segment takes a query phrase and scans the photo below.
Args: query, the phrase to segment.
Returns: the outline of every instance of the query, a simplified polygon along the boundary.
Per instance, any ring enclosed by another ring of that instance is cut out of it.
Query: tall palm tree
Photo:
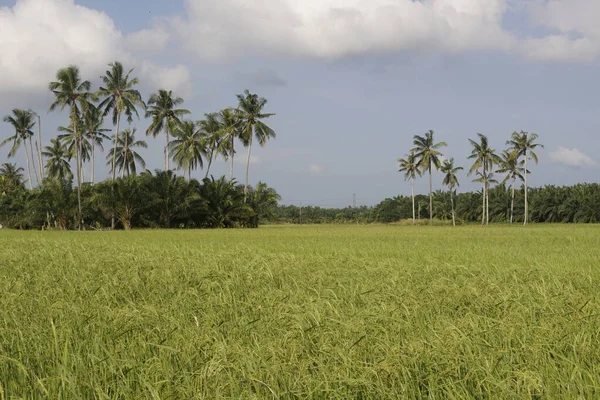
[[[433,194],[432,171],[433,167],[439,169],[441,165],[441,161],[442,153],[438,150],[448,145],[444,142],[435,143],[433,130],[429,130],[424,136],[414,135],[414,142],[415,148],[412,150],[415,154],[418,166],[423,170],[429,172],[429,205],[430,225],[433,225]]]
[[[454,162],[454,157],[448,160],[444,160],[441,167],[441,172],[445,174],[443,180],[443,184],[447,186],[450,191],[450,195],[452,211],[452,216],[453,226],[456,226],[455,217],[454,197],[453,195],[455,188],[459,186],[459,181],[457,176],[457,172],[464,169],[461,167],[455,167]]]
[[[507,141],[507,145],[518,154],[519,157],[523,157],[525,170],[524,179],[524,225],[527,225],[529,213],[528,208],[528,197],[527,174],[528,176],[527,167],[527,162],[530,158],[537,164],[539,161],[537,154],[533,151],[538,147],[543,148],[543,144],[535,143],[539,136],[535,133],[530,133],[522,131],[520,132],[514,132],[511,137],[511,140]]]
[[[495,173],[505,174],[505,177],[501,183],[505,185],[507,181],[511,180],[511,201],[509,222],[512,226],[514,217],[515,186],[517,179],[524,180],[524,173],[523,160],[520,160],[517,152],[509,150],[505,150],[501,156],[501,159],[499,164],[499,168]]]
[[[120,132],[117,142],[116,151],[114,148],[110,150],[107,156],[107,165],[112,167],[116,166],[121,173],[121,179],[125,176],[129,177],[131,174],[135,175],[137,171],[137,163],[144,169],[147,167],[144,159],[133,149],[138,148],[142,148],[146,149],[148,147],[146,142],[142,140],[136,140],[135,138],[136,128],[130,129],[129,128]],[[114,171],[110,172],[114,175]]]
[[[155,137],[164,131],[166,136],[166,142],[164,150],[165,158],[165,170],[169,170],[169,145],[170,141],[169,136],[174,134],[177,128],[181,123],[180,118],[185,115],[190,114],[189,110],[175,108],[180,105],[185,101],[180,97],[173,97],[172,91],[168,91],[161,89],[156,93],[151,95],[148,101],[148,108],[146,112],[146,118],[152,118],[151,124],[145,134]]]
[[[83,120],[80,120],[77,129],[74,129],[72,123],[68,127],[60,126],[58,127],[58,131],[63,133],[57,136],[63,145],[64,144],[69,155],[69,161],[74,157],[76,157],[77,167],[77,172],[81,177],[82,183],[84,180],[83,163],[89,161],[91,157],[92,145],[85,135],[85,125]]]
[[[223,135],[223,139],[221,149],[221,155],[230,159],[230,181],[233,181],[234,160],[235,152],[235,140],[241,138],[240,120],[237,113],[232,108],[227,108],[220,111],[218,115],[218,120],[221,127],[221,131]]]
[[[47,158],[47,162],[45,167],[48,177],[64,181],[72,181],[73,176],[69,162],[70,153],[64,143],[63,143],[58,139],[50,139],[51,146],[45,146],[43,153],[43,156]]]
[[[221,154],[229,155],[228,150],[230,146],[230,142],[219,120],[219,113],[210,113],[205,115],[205,119],[198,122],[198,126],[204,138],[208,162],[205,178],[207,178],[214,158]]]
[[[416,155],[414,151],[410,151],[406,158],[398,158],[399,166],[399,172],[404,172],[405,180],[410,180],[411,189],[412,207],[412,214],[413,226],[416,222],[415,206],[414,183],[417,176],[421,176],[422,174],[421,170],[418,165]]]
[[[26,159],[26,166],[30,189],[34,187],[31,179],[29,151],[27,147],[27,139],[31,140],[31,136],[34,134],[32,130],[35,124],[31,112],[27,110],[17,109],[12,109],[12,115],[8,115],[3,118],[3,121],[12,125],[15,131],[14,135],[6,139],[0,143],[0,147],[1,147],[12,141],[12,146],[8,154],[9,158],[15,156],[20,146],[23,145]]]
[[[170,149],[173,153],[173,159],[180,169],[183,169],[189,180],[191,177],[191,171],[204,166],[203,157],[206,157],[207,152],[206,145],[205,131],[202,130],[200,122],[196,123],[189,121],[185,121],[176,127],[174,132],[176,139],[172,140],[169,144]]]
[[[483,204],[482,225],[489,224],[489,198],[488,193],[491,174],[494,165],[500,163],[500,157],[494,152],[497,150],[490,148],[488,137],[478,132],[479,142],[469,139],[469,141],[473,148],[471,155],[467,158],[475,160],[469,171],[468,176],[476,172],[479,177],[474,181],[483,183]]]
[[[36,141],[36,150],[38,158],[38,165],[40,177],[40,181],[43,181],[44,177],[44,170],[42,152],[43,143],[42,139],[41,130],[41,116],[33,110],[28,110],[32,115],[37,118],[38,132],[38,138]]]
[[[123,66],[120,62],[116,61],[108,65],[110,68],[101,79],[103,84],[100,88],[97,95],[105,99],[99,104],[99,108],[104,110],[105,116],[112,112],[113,125],[115,126],[113,137],[114,141],[112,154],[116,156],[117,143],[120,130],[120,125],[121,115],[124,113],[129,123],[133,122],[133,114],[139,119],[139,115],[136,106],[146,107],[138,90],[133,88],[139,83],[137,78],[131,76],[134,70],[133,68],[126,72]],[[116,169],[115,166],[116,159],[112,159],[112,179],[114,182]]]
[[[104,114],[101,108],[90,104],[88,110],[84,116],[84,124],[85,132],[84,136],[87,140],[91,153],[91,183],[94,184],[95,178],[95,150],[98,146],[103,152],[103,141],[111,138],[103,132],[109,132],[110,130],[102,127],[104,120]]]
[[[239,122],[242,142],[248,149],[246,168],[246,176],[244,188],[244,196],[247,198],[249,178],[249,168],[251,156],[251,150],[254,137],[262,148],[268,140],[276,137],[274,130],[267,126],[262,120],[276,115],[272,113],[264,113],[263,110],[267,103],[267,99],[258,97],[256,94],[251,94],[247,89],[243,94],[237,94],[238,104],[236,111]]]
[[[70,110],[70,119],[76,138],[82,115],[86,112],[92,95],[89,91],[91,87],[90,81],[82,81],[79,69],[75,66],[69,66],[58,71],[56,77],[57,80],[49,84],[49,88],[54,94],[56,99],[50,107],[50,112],[58,109],[62,110],[67,106]],[[81,147],[81,140],[79,140],[79,145],[76,150],[77,164],[77,186],[78,208],[78,221],[79,229],[82,228],[81,184],[81,163],[80,159],[82,150]]]

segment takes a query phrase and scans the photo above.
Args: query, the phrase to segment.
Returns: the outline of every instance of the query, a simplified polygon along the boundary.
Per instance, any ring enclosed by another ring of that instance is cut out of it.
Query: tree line
[[[75,179],[75,197],[74,214],[65,219],[68,223],[47,220],[42,223],[11,214],[19,223],[6,223],[6,217],[0,222],[6,225],[35,227],[56,226],[81,229],[95,224],[106,225],[102,218],[90,219],[84,208],[84,202],[99,202],[95,207],[106,209],[100,206],[103,190],[110,187],[112,205],[109,226],[114,229],[119,222],[122,227],[128,226],[121,215],[118,222],[117,193],[128,185],[144,187],[152,175],[146,168],[146,163],[138,151],[148,146],[146,141],[137,137],[137,129],[130,125],[143,114],[151,121],[145,132],[148,137],[164,136],[164,171],[158,175],[179,179],[171,172],[171,160],[183,175],[183,180],[193,193],[200,194],[200,188],[218,184],[229,185],[223,196],[232,195],[235,200],[226,200],[237,204],[237,196],[231,194],[241,190],[243,203],[251,208],[250,192],[262,188],[278,198],[276,193],[261,183],[254,189],[249,186],[249,171],[252,146],[255,141],[262,147],[277,134],[263,121],[275,114],[264,112],[267,100],[247,91],[237,95],[237,105],[204,115],[204,119],[197,121],[185,119],[192,112],[181,107],[185,101],[168,90],[160,89],[145,101],[137,88],[139,80],[133,76],[134,69],[126,70],[120,62],[113,62],[101,78],[101,86],[93,91],[91,81],[82,79],[78,66],[69,66],[59,70],[49,87],[55,98],[48,111],[67,110],[69,117],[66,126],[60,126],[56,137],[51,138],[47,146],[42,141],[41,115],[31,110],[15,109],[2,120],[11,125],[14,134],[0,142],[0,147],[10,144],[9,159],[22,150],[26,165],[24,170],[14,164],[4,163],[0,172],[2,202],[7,208],[20,195],[36,198],[46,191],[68,191]],[[245,181],[240,190],[233,177],[234,159],[238,142],[247,149]],[[105,142],[110,142],[110,148],[105,157],[107,165],[110,169],[110,180],[95,185],[95,170],[98,152],[103,152]],[[230,162],[229,179],[209,180],[211,164],[219,157]],[[192,180],[192,172],[198,169],[205,169],[204,181],[200,182]],[[104,127],[105,117],[110,117],[113,127],[111,136],[110,129]],[[90,163],[90,176],[85,177],[84,168],[85,163]],[[22,198],[21,208],[29,206],[31,199]],[[254,225],[250,223],[236,221],[233,225]],[[125,129],[120,129],[124,118],[129,126]],[[63,209],[69,203],[65,192]],[[166,225],[147,221],[147,225]],[[26,183],[30,190],[23,195]],[[53,215],[50,211],[43,214]]]

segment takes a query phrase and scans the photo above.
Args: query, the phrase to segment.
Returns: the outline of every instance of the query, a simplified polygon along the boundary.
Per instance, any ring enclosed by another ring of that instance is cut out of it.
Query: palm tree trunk
[[[114,200],[114,184],[116,172],[116,157],[118,138],[120,122],[120,113],[117,113],[116,127],[114,134],[114,142],[112,160],[112,177],[111,194],[113,194],[113,202]],[[115,216],[114,211],[111,214],[111,229],[114,230],[115,228]]]
[[[94,185],[95,175],[95,137],[93,138],[94,142],[92,145],[91,164],[92,162],[91,169],[91,184]]]
[[[26,159],[27,170],[28,178],[30,189],[33,189],[33,186],[31,178],[30,167],[29,153],[27,147],[26,143],[24,143],[24,148]]]
[[[44,177],[43,160],[42,152],[43,144],[41,133],[41,118],[36,112],[35,116],[36,114],[38,121],[38,140],[36,140],[36,144],[38,155],[38,165],[39,167],[41,180],[43,181]]]
[[[527,225],[528,221],[528,194],[527,177],[528,173],[527,168],[527,148],[525,151],[524,169],[525,167],[524,180],[524,226]]]
[[[244,202],[246,202],[248,190],[249,178],[249,168],[251,155],[252,141],[252,137],[250,137],[250,141],[249,142],[247,159],[246,168],[245,184],[244,189]]]
[[[234,180],[233,179],[234,165],[234,153],[235,155],[234,148],[234,137],[232,134],[231,143],[231,155],[230,174],[230,181]]]
[[[207,168],[206,174],[205,178],[208,178],[214,154],[214,149],[212,149],[211,152],[208,165]]]
[[[129,177],[129,170],[127,162],[128,146],[128,140],[127,135],[124,135],[124,144],[123,151],[124,149],[123,156],[123,167],[121,173],[121,178],[125,177],[124,176],[125,170],[127,167],[127,174]]]
[[[514,207],[515,187],[515,178],[513,178],[513,181],[511,187],[511,199],[510,218],[510,222],[511,226],[513,224],[514,212]]]
[[[454,203],[453,198],[453,191],[451,188],[450,195],[451,199],[452,217],[453,226],[455,227],[456,226],[455,219]]]
[[[415,178],[411,177],[411,188],[412,206],[412,216],[413,222],[412,220],[413,226],[414,226],[416,222],[415,219],[415,205],[414,186],[414,179]]]
[[[35,161],[36,157],[34,154],[33,146],[32,144],[31,135],[29,138],[29,143],[31,155],[31,160],[32,166],[34,170],[34,174],[36,178],[36,181],[38,186],[40,185],[40,181],[39,177],[38,172]],[[25,146],[27,145],[25,142]]]
[[[433,225],[433,206],[432,187],[432,173],[431,164],[429,167],[429,197],[430,199],[429,204],[430,224],[431,225]]]
[[[168,171],[169,169],[169,148],[168,150],[169,142],[169,135],[168,128],[165,129],[166,135],[166,140],[165,153],[165,171]]]
[[[482,226],[485,225],[486,203],[486,189],[485,180],[484,180],[482,192],[483,203],[482,208]]]
[[[81,140],[77,136],[77,124],[75,121],[73,124],[75,136],[76,140],[78,141],[77,146],[76,153],[77,175],[77,186],[78,208],[78,229],[81,230],[82,228],[82,216],[81,193],[81,161],[80,163],[81,155]]]
[[[489,225],[489,185],[486,181],[486,225]]]

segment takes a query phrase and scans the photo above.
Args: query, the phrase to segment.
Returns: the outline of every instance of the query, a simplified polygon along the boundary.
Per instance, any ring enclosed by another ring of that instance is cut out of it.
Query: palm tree
[[[85,114],[84,118],[85,132],[84,136],[89,144],[91,152],[91,183],[94,184],[95,178],[95,148],[98,147],[103,151],[103,141],[111,138],[103,132],[108,132],[111,130],[101,127],[103,126],[104,114],[100,108],[90,104],[88,110]]]
[[[249,168],[253,138],[256,138],[261,147],[265,146],[268,140],[276,137],[274,130],[267,126],[262,120],[276,115],[272,113],[263,113],[263,109],[267,103],[266,98],[260,98],[255,94],[251,94],[247,89],[243,94],[238,94],[238,107],[235,111],[239,121],[242,142],[248,149],[248,153],[246,167],[246,176],[244,188],[244,196],[247,197],[249,176]]]
[[[198,125],[204,138],[206,150],[208,154],[208,164],[205,177],[206,179],[208,177],[211,165],[215,157],[220,154],[227,155],[229,154],[228,150],[231,142],[227,139],[227,134],[224,130],[219,120],[219,113],[210,113],[205,115],[205,120],[198,121]]]
[[[434,130],[429,130],[424,136],[414,135],[414,142],[415,148],[411,150],[415,153],[418,166],[423,170],[429,172],[429,205],[430,225],[433,225],[433,195],[432,172],[433,167],[439,169],[441,165],[441,161],[442,153],[437,150],[447,146],[445,142],[434,143]]]
[[[152,118],[152,122],[146,132],[147,135],[152,134],[154,138],[164,131],[166,135],[166,144],[164,149],[165,157],[165,170],[169,170],[169,136],[174,134],[177,128],[181,123],[180,117],[191,113],[185,109],[177,109],[176,107],[183,103],[183,99],[179,97],[173,97],[172,91],[168,91],[161,89],[156,93],[151,95],[148,101],[148,108],[146,112],[146,118]]]
[[[69,155],[69,161],[74,157],[76,157],[78,173],[80,174],[82,182],[84,182],[83,163],[91,159],[92,145],[86,138],[84,121],[80,119],[77,129],[73,128],[72,124],[67,127],[61,126],[58,127],[58,131],[63,133],[57,136],[60,142],[64,144]]]
[[[73,178],[69,162],[70,154],[64,143],[63,143],[58,139],[50,139],[51,146],[46,146],[42,154],[48,159],[45,167],[48,177],[60,180],[71,181]]]
[[[117,133],[120,132],[120,123],[121,115],[125,114],[129,123],[133,122],[133,114],[139,118],[139,115],[136,106],[146,107],[138,90],[133,88],[139,83],[138,78],[130,77],[134,70],[133,68],[126,72],[123,66],[120,62],[116,61],[113,63],[109,64],[110,69],[106,71],[104,76],[101,78],[104,86],[100,87],[97,95],[105,99],[100,103],[99,108],[104,110],[105,116],[112,112],[112,117],[115,128],[113,136],[114,142],[112,154],[116,156],[116,152],[118,137]],[[112,179],[114,182],[116,169],[115,166],[116,159],[112,159]]]
[[[467,158],[475,160],[468,174],[469,176],[475,172],[480,177],[474,181],[483,183],[483,204],[482,225],[489,224],[489,208],[488,210],[489,199],[488,192],[491,174],[494,164],[500,163],[500,157],[494,152],[497,150],[490,148],[488,138],[484,135],[478,132],[478,136],[481,142],[477,142],[471,139],[469,141],[473,148],[471,155]]]
[[[528,221],[528,195],[527,176],[529,172],[527,170],[527,162],[530,157],[537,165],[539,161],[538,157],[534,150],[539,147],[544,148],[543,144],[535,143],[539,136],[535,133],[530,133],[522,131],[520,132],[514,132],[511,137],[511,140],[507,141],[507,145],[518,154],[518,158],[523,157],[524,161],[524,168],[525,172],[524,177],[524,225],[527,225]]]
[[[137,171],[136,161],[144,170],[146,166],[144,159],[133,149],[138,148],[142,148],[146,149],[148,147],[146,142],[142,140],[136,142],[135,138],[136,128],[131,129],[126,129],[120,132],[117,142],[116,152],[114,148],[110,150],[107,156],[107,165],[112,167],[116,166],[121,173],[121,179],[125,176],[129,177],[131,173],[135,175]],[[110,172],[114,175],[114,171]]]
[[[0,143],[0,147],[12,141],[12,147],[8,154],[8,157],[14,157],[22,143],[25,152],[26,162],[26,166],[30,189],[33,189],[30,170],[30,161],[29,152],[27,146],[27,140],[31,141],[31,137],[34,134],[32,129],[35,124],[32,113],[28,110],[16,109],[12,109],[12,115],[8,115],[3,118],[3,121],[12,125],[15,131],[15,135],[6,139]]]
[[[234,158],[235,154],[235,139],[239,139],[242,135],[240,127],[240,120],[237,113],[229,107],[220,111],[218,115],[218,120],[221,127],[221,131],[223,135],[222,145],[220,153],[226,158],[224,159],[230,158],[230,181],[233,181]]]
[[[411,151],[405,158],[398,159],[399,164],[399,172],[404,172],[405,180],[410,180],[411,189],[412,207],[412,212],[413,226],[416,222],[415,205],[414,184],[416,179],[417,175],[421,177],[422,173],[418,165],[415,152]]]
[[[505,177],[501,183],[505,185],[508,180],[511,180],[511,196],[510,215],[509,220],[511,225],[513,224],[514,216],[515,183],[517,179],[524,180],[524,172],[523,161],[519,159],[518,153],[514,151],[505,150],[502,155],[499,165],[500,167],[495,173],[506,174]]]
[[[191,179],[191,171],[197,169],[198,167],[203,168],[204,164],[203,159],[207,153],[204,132],[200,127],[201,122],[195,123],[191,121],[185,121],[176,127],[174,132],[176,139],[172,140],[169,144],[170,149],[173,153],[173,159],[181,170],[183,169],[185,178],[186,171],[188,179]]]
[[[38,132],[38,138],[36,141],[36,150],[38,158],[38,164],[40,177],[40,181],[43,181],[44,177],[44,171],[42,153],[42,148],[43,144],[41,132],[41,116],[33,110],[28,110],[32,115],[37,118]]]
[[[452,211],[452,216],[453,226],[456,226],[455,217],[455,212],[453,194],[455,188],[459,186],[459,181],[457,175],[458,171],[463,170],[463,167],[454,167],[454,157],[449,160],[444,160],[441,167],[441,172],[445,174],[443,181],[444,185],[448,186],[450,191],[450,195]]]
[[[0,191],[0,194],[5,191],[11,191],[19,188],[22,189],[24,188],[23,173],[23,168],[19,167],[15,164],[5,163],[0,166],[0,181],[2,184],[2,191]]]
[[[74,130],[74,136],[78,137],[78,129],[82,115],[87,111],[92,94],[89,91],[91,87],[90,81],[82,81],[78,67],[74,66],[69,66],[58,71],[56,77],[57,80],[49,84],[49,89],[52,91],[56,98],[55,102],[50,106],[50,112],[58,109],[62,110],[66,107],[69,107],[71,124]],[[82,151],[81,143],[80,139],[76,150],[77,164],[77,181],[78,213],[78,223],[80,230],[82,226],[81,186],[81,163],[80,159]]]

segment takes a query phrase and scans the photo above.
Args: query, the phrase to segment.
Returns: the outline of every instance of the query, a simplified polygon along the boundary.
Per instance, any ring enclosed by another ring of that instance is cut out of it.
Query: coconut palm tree
[[[81,78],[79,68],[75,66],[69,66],[58,71],[56,77],[57,80],[50,83],[49,88],[55,96],[55,100],[50,107],[50,112],[58,109],[62,110],[66,107],[69,107],[71,124],[74,131],[74,136],[79,137],[78,130],[82,116],[87,110],[90,100],[93,96],[89,91],[91,87],[90,81],[83,81]],[[78,139],[79,145],[76,149],[77,175],[78,218],[79,229],[82,229],[81,183],[81,157],[82,149],[81,147],[82,141]]]
[[[524,180],[524,173],[523,160],[520,160],[517,152],[509,150],[505,150],[501,156],[499,168],[495,173],[505,174],[505,178],[501,181],[502,185],[505,185],[507,181],[511,180],[511,200],[509,222],[512,226],[514,218],[514,208],[515,190],[515,186],[517,179]]]
[[[95,150],[98,146],[103,152],[103,141],[111,139],[103,132],[108,132],[111,130],[104,128],[102,128],[104,120],[104,114],[101,108],[90,104],[88,110],[84,116],[84,128],[85,130],[84,137],[89,144],[89,148],[91,151],[91,183],[94,184],[95,178]]]
[[[169,147],[173,154],[173,159],[180,169],[184,170],[184,177],[187,172],[187,179],[191,179],[191,172],[199,167],[203,168],[204,164],[203,159],[207,154],[205,132],[201,127],[201,122],[195,123],[191,121],[184,121],[175,128],[174,134],[176,138],[169,143]]]
[[[91,157],[92,145],[85,135],[85,128],[84,121],[80,119],[77,130],[73,128],[72,124],[67,127],[59,126],[57,130],[63,133],[57,136],[61,143],[64,144],[69,156],[69,162],[74,156],[76,159],[78,172],[81,177],[82,183],[84,180],[83,163],[89,161]]]
[[[454,199],[453,195],[455,188],[459,186],[459,181],[457,176],[457,172],[464,169],[461,167],[455,167],[454,162],[454,157],[448,160],[444,160],[441,167],[441,172],[445,174],[443,181],[444,185],[448,186],[450,193],[453,226],[456,226],[455,217]]]
[[[23,168],[19,167],[15,164],[11,163],[5,163],[0,166],[0,181],[2,184],[2,190],[0,190],[0,194],[6,191],[7,192],[18,189],[24,189],[24,183]]]
[[[169,145],[170,141],[169,136],[174,134],[177,128],[181,123],[180,118],[185,115],[190,114],[189,110],[175,108],[183,103],[183,99],[179,97],[173,97],[172,91],[168,91],[161,89],[156,93],[151,95],[148,101],[148,108],[146,112],[146,118],[152,118],[151,124],[145,134],[155,137],[164,131],[166,136],[166,142],[164,150],[165,156],[165,170],[169,170]]]
[[[230,158],[230,181],[233,181],[234,160],[235,152],[235,140],[240,139],[242,135],[240,127],[240,120],[237,113],[232,108],[227,108],[220,111],[218,115],[218,119],[223,137],[220,148],[220,153],[226,160]]]
[[[32,130],[35,124],[32,113],[28,110],[16,109],[12,109],[12,115],[8,115],[3,118],[4,122],[11,124],[15,131],[14,135],[6,139],[0,143],[0,147],[1,147],[12,141],[12,146],[8,154],[9,158],[15,156],[20,146],[23,145],[26,161],[26,166],[29,184],[31,189],[33,184],[31,179],[29,151],[27,147],[27,140],[31,141],[31,137],[34,134]]]
[[[58,139],[50,139],[51,146],[45,146],[43,153],[43,156],[47,158],[46,166],[45,167],[48,177],[59,180],[72,181],[73,176],[69,162],[70,157],[70,153],[64,143],[63,143]]]
[[[529,172],[527,170],[527,163],[530,158],[537,164],[539,161],[537,154],[533,151],[538,147],[543,148],[543,144],[535,143],[539,136],[535,133],[530,133],[522,131],[520,132],[514,132],[511,137],[511,140],[507,141],[507,145],[518,154],[518,157],[523,157],[525,174],[524,172],[524,225],[527,225],[529,212],[528,209],[528,195],[527,176]]]
[[[497,150],[490,148],[488,137],[478,132],[479,142],[469,139],[469,141],[473,148],[471,155],[467,158],[475,160],[468,174],[469,176],[476,172],[479,177],[473,181],[482,183],[483,187],[483,204],[482,225],[489,224],[489,211],[488,207],[489,201],[488,191],[490,182],[489,179],[492,176],[493,166],[500,162],[500,157],[494,152]]]
[[[96,94],[104,99],[99,105],[99,108],[103,110],[105,116],[112,112],[113,125],[115,126],[113,137],[114,141],[112,154],[116,156],[117,153],[116,148],[118,144],[118,137],[117,133],[120,132],[120,125],[121,115],[124,113],[129,123],[133,122],[134,114],[139,120],[139,115],[136,106],[146,107],[138,90],[133,88],[139,83],[137,78],[131,76],[134,70],[133,68],[126,72],[123,66],[120,62],[116,61],[108,65],[110,69],[106,71],[104,76],[101,77],[103,85]],[[112,179],[114,182],[116,169],[114,165],[117,159],[113,159],[111,168],[112,172]]]
[[[198,122],[198,126],[204,138],[208,162],[205,178],[207,178],[214,158],[220,154],[228,156],[229,152],[228,151],[231,142],[228,139],[226,131],[223,128],[219,120],[219,113],[210,113],[205,115],[205,119]]]
[[[121,173],[121,178],[130,176],[130,174],[136,175],[138,163],[143,169],[147,168],[144,159],[133,149],[138,148],[142,148],[146,149],[148,147],[146,142],[142,140],[137,141],[135,138],[136,128],[130,129],[129,128],[120,132],[117,142],[116,155],[114,148],[110,150],[107,156],[107,165],[112,167],[113,165],[117,167]],[[116,163],[112,163],[114,159]],[[114,175],[114,171],[110,172]]]
[[[249,168],[251,156],[251,150],[254,137],[263,148],[268,140],[276,137],[274,130],[267,126],[262,120],[276,115],[272,113],[264,113],[263,110],[267,103],[267,99],[258,97],[256,94],[251,94],[247,89],[243,94],[237,94],[238,106],[236,110],[236,115],[239,120],[239,124],[242,142],[248,149],[246,168],[246,176],[244,188],[244,194],[247,198],[249,178]]]
[[[433,194],[432,171],[433,168],[439,169],[441,165],[441,161],[442,153],[438,150],[448,145],[444,142],[434,143],[434,130],[429,130],[424,136],[414,135],[414,142],[415,148],[411,149],[415,154],[418,166],[424,171],[428,171],[429,177],[429,205],[430,225],[433,225]]]
[[[414,183],[417,176],[421,176],[422,174],[421,170],[418,165],[416,155],[414,151],[412,151],[404,158],[398,158],[399,166],[399,172],[404,172],[405,180],[410,180],[411,189],[412,207],[412,214],[413,226],[416,222],[416,216],[414,187]]]

